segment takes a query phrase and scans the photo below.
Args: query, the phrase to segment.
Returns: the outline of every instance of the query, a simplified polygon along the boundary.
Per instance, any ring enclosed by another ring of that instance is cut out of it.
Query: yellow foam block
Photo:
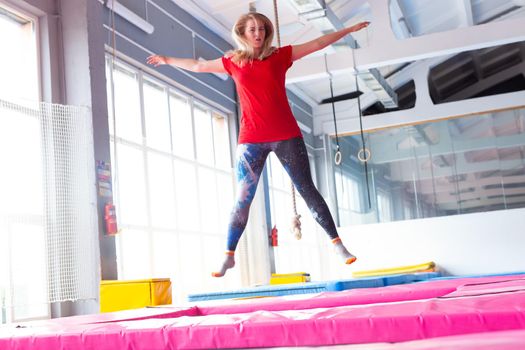
[[[172,296],[171,283],[170,279],[165,279],[159,278],[157,279],[131,280],[124,281],[118,280],[111,280],[101,281],[100,288],[100,306],[101,312],[109,312],[133,309],[149,306],[172,304]]]
[[[281,277],[298,276],[309,276],[309,273],[305,272],[296,272],[292,273],[286,273],[282,274],[278,273],[272,273],[271,276],[274,277]]]
[[[272,285],[279,284],[300,283],[305,282],[310,282],[310,276],[308,273],[304,272],[295,272],[297,273],[279,274],[275,274],[277,273],[272,274],[270,281],[271,286]]]
[[[427,262],[421,264],[388,268],[370,270],[356,271],[352,273],[352,276],[356,278],[359,277],[366,277],[381,276],[386,275],[407,273],[435,271],[435,262]]]

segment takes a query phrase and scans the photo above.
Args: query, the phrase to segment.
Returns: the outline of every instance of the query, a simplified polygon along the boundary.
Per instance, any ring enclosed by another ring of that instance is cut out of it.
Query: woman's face
[[[264,23],[260,21],[257,21],[253,19],[249,19],[246,23],[246,30],[245,28],[244,36],[248,43],[255,49],[262,48],[265,38],[266,33]]]

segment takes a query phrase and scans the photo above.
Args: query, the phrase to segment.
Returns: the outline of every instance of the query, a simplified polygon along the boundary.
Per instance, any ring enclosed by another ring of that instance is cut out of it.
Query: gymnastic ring
[[[360,149],[357,155],[358,159],[362,162],[366,162],[370,160],[371,156],[371,154],[370,150],[366,148],[361,148],[363,149]],[[364,158],[363,156],[364,154]]]
[[[341,163],[342,158],[342,154],[341,151],[337,150],[334,157],[334,161],[336,165],[340,165]]]

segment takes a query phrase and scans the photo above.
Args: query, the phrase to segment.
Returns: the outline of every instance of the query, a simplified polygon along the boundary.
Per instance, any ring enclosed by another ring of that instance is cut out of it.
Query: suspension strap
[[[371,156],[370,150],[366,147],[363,128],[362,117],[361,105],[360,101],[360,97],[358,95],[357,100],[360,128],[361,144],[362,146],[358,153],[358,158],[364,165],[365,176],[367,191],[367,197],[369,206],[369,210],[371,207],[371,202],[369,181],[368,170],[368,162]],[[358,72],[356,68],[355,55],[355,49],[352,49],[352,54],[354,73],[356,88],[357,92],[359,89]]]
[[[338,132],[336,117],[335,103],[334,99],[333,84],[333,78],[331,73],[329,72],[327,62],[327,57],[325,53],[324,57],[325,69],[329,77],[330,88],[331,100],[332,113],[335,132],[336,144],[336,151],[334,157],[334,162],[336,165],[340,165],[342,160],[342,153],[340,150],[340,146]]]

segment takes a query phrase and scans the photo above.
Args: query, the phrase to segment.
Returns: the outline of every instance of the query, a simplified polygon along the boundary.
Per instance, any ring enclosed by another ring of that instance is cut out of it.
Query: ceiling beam
[[[460,11],[463,15],[462,21],[465,26],[473,26],[474,24],[472,6],[471,0],[462,0],[460,1],[459,2],[458,7]]]
[[[424,97],[418,94],[415,107],[411,109],[391,112],[370,116],[363,118],[363,130],[368,131],[437,121],[445,119],[456,118],[484,113],[488,113],[510,109],[525,108],[525,91],[520,91],[503,94],[483,97],[434,105],[434,104],[421,102]],[[350,108],[348,112],[343,111],[338,114],[338,128],[339,134],[354,134],[358,133],[360,129],[359,120],[356,113]],[[315,125],[314,130],[315,134],[320,134],[325,133],[333,136],[335,132],[331,114],[321,118],[315,113],[314,121]],[[416,83],[416,92],[419,89]]]
[[[405,40],[383,41],[389,36],[374,32],[374,38],[368,47],[356,51],[357,68],[376,67],[407,62],[446,55],[456,54],[462,52],[518,42],[525,40],[525,18],[516,18],[497,22],[492,22],[480,25],[414,37]]]
[[[430,34],[401,40],[396,39],[389,28],[390,33],[381,33],[377,27],[373,29],[374,23],[370,25],[374,33],[368,47],[362,48],[355,51],[356,66],[359,71],[371,68],[420,60],[446,55],[456,54],[462,52],[517,42],[525,40],[525,18],[516,18],[469,27],[459,28],[455,30]],[[319,56],[296,61],[286,77],[290,83],[314,79],[325,73],[324,64],[319,64]],[[350,52],[337,52],[327,55],[328,66],[336,68],[335,74],[353,72],[353,61]]]

